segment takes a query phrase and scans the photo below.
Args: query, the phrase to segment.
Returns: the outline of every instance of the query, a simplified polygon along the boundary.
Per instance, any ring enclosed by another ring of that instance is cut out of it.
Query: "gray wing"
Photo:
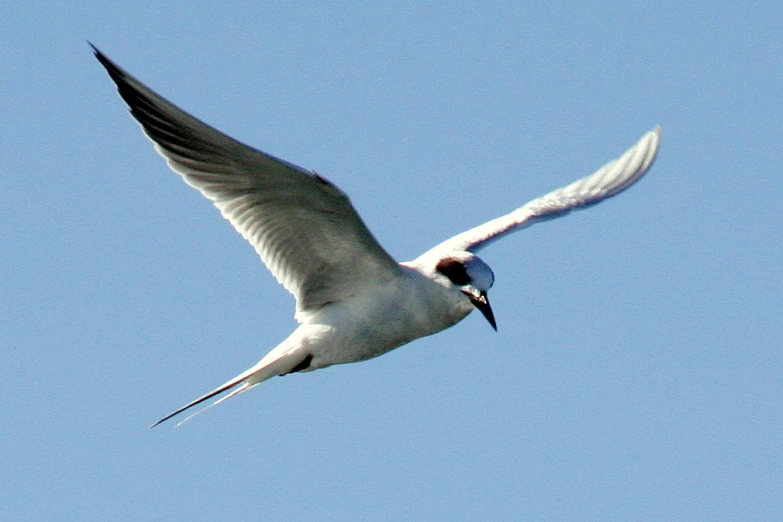
[[[510,213],[463,232],[443,242],[420,257],[438,256],[446,252],[459,251],[476,252],[493,242],[511,233],[528,227],[536,223],[553,219],[564,215],[574,210],[587,208],[622,192],[639,180],[650,167],[658,152],[661,132],[660,127],[656,127],[645,135],[632,147],[619,158],[609,162],[593,174],[553,191],[526,204]]]
[[[93,46],[97,58],[117,85],[120,95],[130,107],[130,111],[172,170],[213,202],[222,214],[253,247],[274,276],[297,299],[297,312],[306,312],[356,294],[365,285],[397,277],[401,272],[399,266],[374,238],[344,193],[328,181],[316,174],[247,146],[218,131],[186,113],[157,94],[123,70]]]

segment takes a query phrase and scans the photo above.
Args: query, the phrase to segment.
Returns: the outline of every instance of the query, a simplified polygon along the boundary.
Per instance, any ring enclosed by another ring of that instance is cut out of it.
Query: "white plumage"
[[[220,393],[236,388],[214,405],[247,390],[273,376],[373,358],[422,336],[431,335],[455,324],[476,308],[497,328],[486,294],[494,282],[492,270],[474,253],[510,233],[581,208],[585,208],[622,192],[641,178],[653,162],[659,148],[660,128],[650,131],[619,158],[610,162],[593,174],[536,199],[511,212],[444,241],[411,262],[397,263],[378,243],[341,190],[321,176],[243,144],[192,117],[145,86],[93,47],[96,57],[106,69],[135,118],[172,169],[214,203],[224,217],[249,241],[274,276],[296,298],[296,319],[302,324],[284,341],[253,366],[212,391],[164,417],[156,425]]]

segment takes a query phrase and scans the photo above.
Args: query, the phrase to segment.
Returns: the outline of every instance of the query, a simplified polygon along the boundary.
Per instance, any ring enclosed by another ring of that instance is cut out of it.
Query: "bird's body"
[[[436,333],[457,323],[475,307],[448,288],[441,286],[412,268],[403,265],[401,277],[369,287],[365,291],[342,302],[326,306],[311,315],[278,347],[269,354],[281,349],[282,354],[290,348],[300,351],[306,357],[312,354],[312,361],[302,370],[314,370],[337,364],[356,362],[376,357],[413,340]],[[450,302],[453,306],[443,306],[444,302]]]
[[[273,376],[306,371],[373,358],[419,338],[437,333],[455,324],[477,308],[496,330],[495,319],[486,296],[495,279],[491,269],[475,253],[495,240],[519,229],[592,205],[621,192],[641,178],[657,155],[660,133],[658,128],[648,133],[621,157],[600,168],[596,173],[532,201],[510,213],[450,238],[409,263],[396,263],[375,240],[343,192],[321,176],[240,143],[187,114],[139,82],[94,48],[96,56],[107,70],[138,122],[172,169],[205,195],[252,245],[277,280],[296,297],[296,319],[302,324],[255,365],[221,386],[164,417],[153,426],[222,392],[234,389],[214,405],[243,392]]]

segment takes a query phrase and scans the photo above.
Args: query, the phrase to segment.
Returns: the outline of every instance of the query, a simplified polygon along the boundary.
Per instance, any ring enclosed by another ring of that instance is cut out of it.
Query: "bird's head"
[[[439,259],[435,266],[435,279],[440,283],[455,289],[462,293],[483,315],[494,329],[497,330],[495,319],[487,297],[487,292],[492,286],[494,282],[494,274],[488,265],[478,257],[471,253],[462,251],[451,253]]]

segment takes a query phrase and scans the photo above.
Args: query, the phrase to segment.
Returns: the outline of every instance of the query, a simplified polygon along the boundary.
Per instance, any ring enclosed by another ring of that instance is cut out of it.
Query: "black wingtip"
[[[96,47],[90,43],[93,50],[94,55],[99,62],[110,72],[118,67],[105,55]]]
[[[91,48],[93,52],[95,57],[102,63],[103,63],[108,60],[104,54],[91,42],[87,39],[87,43]]]
[[[90,45],[96,58],[104,67],[112,79],[119,85],[122,79],[128,74],[111,60],[101,51],[94,45],[90,41],[86,42]]]

